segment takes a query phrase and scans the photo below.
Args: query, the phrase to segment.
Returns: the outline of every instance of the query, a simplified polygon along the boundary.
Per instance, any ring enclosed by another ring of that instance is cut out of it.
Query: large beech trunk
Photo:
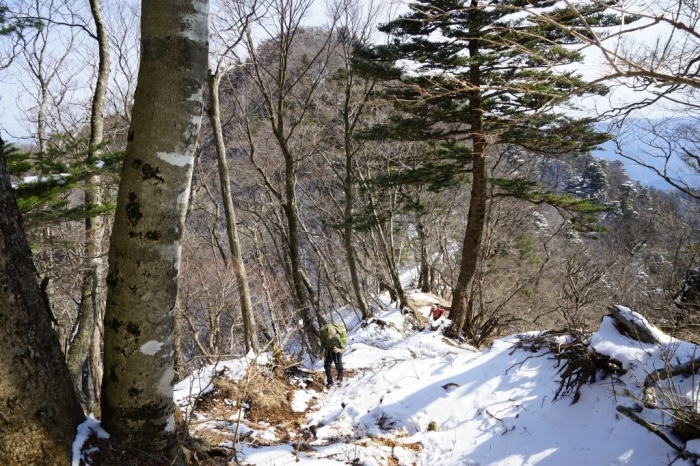
[[[105,354],[102,393],[102,424],[114,441],[156,455],[165,455],[179,462],[173,401],[175,308],[182,237],[195,151],[201,120],[206,82],[208,42],[208,0],[150,0],[142,3],[140,68],[110,247],[105,320]]]
[[[2,152],[2,142],[0,139],[0,342],[0,456],[0,465],[68,465],[71,460],[71,447],[77,426],[84,419],[58,339],[51,325],[51,312],[37,282],[36,272],[10,181],[8,168]]]

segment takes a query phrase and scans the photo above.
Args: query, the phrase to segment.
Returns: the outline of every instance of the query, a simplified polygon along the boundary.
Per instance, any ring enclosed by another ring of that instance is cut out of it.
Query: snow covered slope
[[[612,377],[596,377],[596,382],[582,386],[577,404],[565,397],[553,403],[562,369],[550,349],[571,341],[568,336],[550,336],[547,343],[540,334],[514,335],[494,341],[484,352],[444,339],[440,330],[415,332],[397,309],[381,314],[376,322],[350,330],[344,361],[348,371],[344,385],[323,392],[322,362],[307,368],[269,353],[228,361],[203,369],[175,386],[175,401],[182,407],[193,435],[230,449],[239,434],[238,455],[243,465],[321,464],[466,466],[581,465],[693,465],[695,460],[681,458],[663,439],[629,419],[634,415],[657,425],[670,442],[695,454],[700,454],[700,439],[685,444],[665,427],[670,425],[669,409],[651,409],[642,387],[649,374],[670,364],[681,365],[697,358],[698,346],[671,338],[656,330],[651,333],[657,344],[644,344],[620,335],[612,317],[605,317],[598,331],[578,347],[592,347],[602,360],[610,356],[625,372]],[[693,375],[678,375],[669,379],[659,377],[655,403],[664,408],[664,393],[681,406],[698,406],[698,382]],[[74,465],[89,459],[94,447],[79,452],[90,432],[101,432],[98,422],[90,418],[76,440]],[[629,319],[644,324],[642,317],[618,306]]]
[[[616,358],[628,372],[613,379],[609,377],[582,388],[579,402],[572,405],[569,397],[553,403],[558,378],[556,363],[548,350],[529,351],[513,348],[524,336],[512,336],[497,340],[483,352],[467,347],[459,347],[443,338],[439,330],[408,334],[401,314],[393,309],[380,317],[382,325],[374,324],[350,332],[344,363],[355,374],[341,387],[322,394],[310,388],[301,388],[293,394],[293,409],[306,412],[306,424],[287,430],[287,440],[273,446],[243,447],[241,457],[243,464],[268,465],[302,464],[407,465],[509,465],[622,465],[653,466],[667,464],[676,456],[674,451],[659,438],[616,411],[618,405],[641,408],[641,383],[649,372],[662,367],[665,360],[684,362],[693,356],[697,347],[659,335],[663,343],[657,346],[640,343],[621,336],[607,316],[590,341],[598,352]],[[655,423],[664,421],[660,411],[644,409],[640,416]],[[695,380],[675,380],[690,400]],[[674,465],[694,464],[689,460],[678,459]],[[196,385],[184,380],[180,388]],[[314,432],[303,440],[303,432]],[[313,369],[322,370],[320,361]],[[275,437],[271,430],[264,435]]]

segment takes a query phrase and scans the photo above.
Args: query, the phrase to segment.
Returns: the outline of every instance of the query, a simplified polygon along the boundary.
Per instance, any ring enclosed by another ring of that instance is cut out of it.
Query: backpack
[[[331,343],[337,337],[340,342],[343,349],[345,347],[347,340],[346,330],[344,324],[338,322],[330,324],[324,325],[321,329],[320,334],[323,347],[332,347]]]
[[[337,322],[333,323],[333,325],[336,330],[337,335],[341,343],[343,348],[345,348],[347,341],[346,329],[343,323],[339,322]]]

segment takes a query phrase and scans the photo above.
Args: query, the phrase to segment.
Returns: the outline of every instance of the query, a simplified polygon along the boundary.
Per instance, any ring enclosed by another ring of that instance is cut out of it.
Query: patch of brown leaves
[[[240,407],[244,408],[244,423],[249,427],[256,430],[276,429],[277,442],[255,438],[254,443],[263,445],[294,442],[291,432],[301,432],[301,424],[306,424],[306,413],[293,411],[292,406],[295,391],[302,385],[309,390],[321,391],[325,383],[325,375],[321,372],[306,371],[293,364],[282,365],[278,364],[250,366],[247,374],[236,383],[224,374],[219,374],[212,382],[214,389],[200,399],[195,410],[198,414],[206,418],[235,422]],[[217,432],[199,429],[197,435],[206,439],[209,443],[216,442]],[[313,406],[315,401],[312,397],[309,407]],[[224,436],[230,437],[231,433],[227,431]]]
[[[422,452],[422,445],[420,442],[408,443],[404,443],[395,439],[391,438],[369,435],[369,438],[376,443],[385,446],[392,448],[398,447],[418,452]]]

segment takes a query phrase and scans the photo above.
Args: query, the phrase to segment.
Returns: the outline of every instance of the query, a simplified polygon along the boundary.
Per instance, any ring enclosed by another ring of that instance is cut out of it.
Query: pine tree
[[[591,199],[602,199],[605,195],[605,193],[609,185],[606,174],[601,165],[597,161],[593,160],[586,167],[584,171],[584,180],[586,181],[588,194]]]
[[[463,330],[469,338],[479,332],[472,325],[467,293],[475,272],[483,234],[487,197],[487,159],[489,146],[493,144],[511,144],[527,150],[552,155],[588,150],[605,140],[607,135],[595,133],[587,121],[577,120],[551,110],[572,94],[605,93],[606,89],[600,86],[589,86],[581,76],[572,71],[557,71],[557,67],[581,61],[583,56],[568,45],[578,42],[573,33],[589,35],[580,20],[584,17],[589,25],[606,26],[618,24],[618,18],[605,13],[605,9],[594,4],[578,8],[559,8],[554,1],[498,0],[422,0],[409,5],[411,11],[379,29],[394,37],[388,44],[358,51],[357,65],[363,72],[388,82],[383,95],[394,102],[397,112],[386,125],[372,127],[365,137],[447,141],[439,165],[442,174],[450,170],[470,172],[472,186],[467,225],[463,243],[459,277],[453,289],[450,336],[460,336]],[[524,180],[502,181],[498,185],[504,190],[514,190],[519,197],[538,192]],[[556,27],[536,15],[544,9],[568,29]],[[539,194],[541,203],[545,199],[556,203],[557,197]],[[410,63],[410,71],[406,72],[399,63]],[[569,208],[577,204],[570,199],[564,199]]]
[[[11,145],[7,156],[10,173],[15,181],[15,192],[20,211],[28,229],[41,225],[69,221],[79,221],[109,214],[113,211],[114,205],[110,202],[93,206],[77,205],[69,199],[77,190],[90,191],[101,188],[90,180],[99,174],[116,179],[121,166],[122,152],[103,153],[99,160],[88,161],[95,149],[103,150],[103,142],[94,149],[85,148],[85,140],[79,139],[71,140],[65,137],[59,137],[50,143],[45,154],[33,152],[22,152]]]

